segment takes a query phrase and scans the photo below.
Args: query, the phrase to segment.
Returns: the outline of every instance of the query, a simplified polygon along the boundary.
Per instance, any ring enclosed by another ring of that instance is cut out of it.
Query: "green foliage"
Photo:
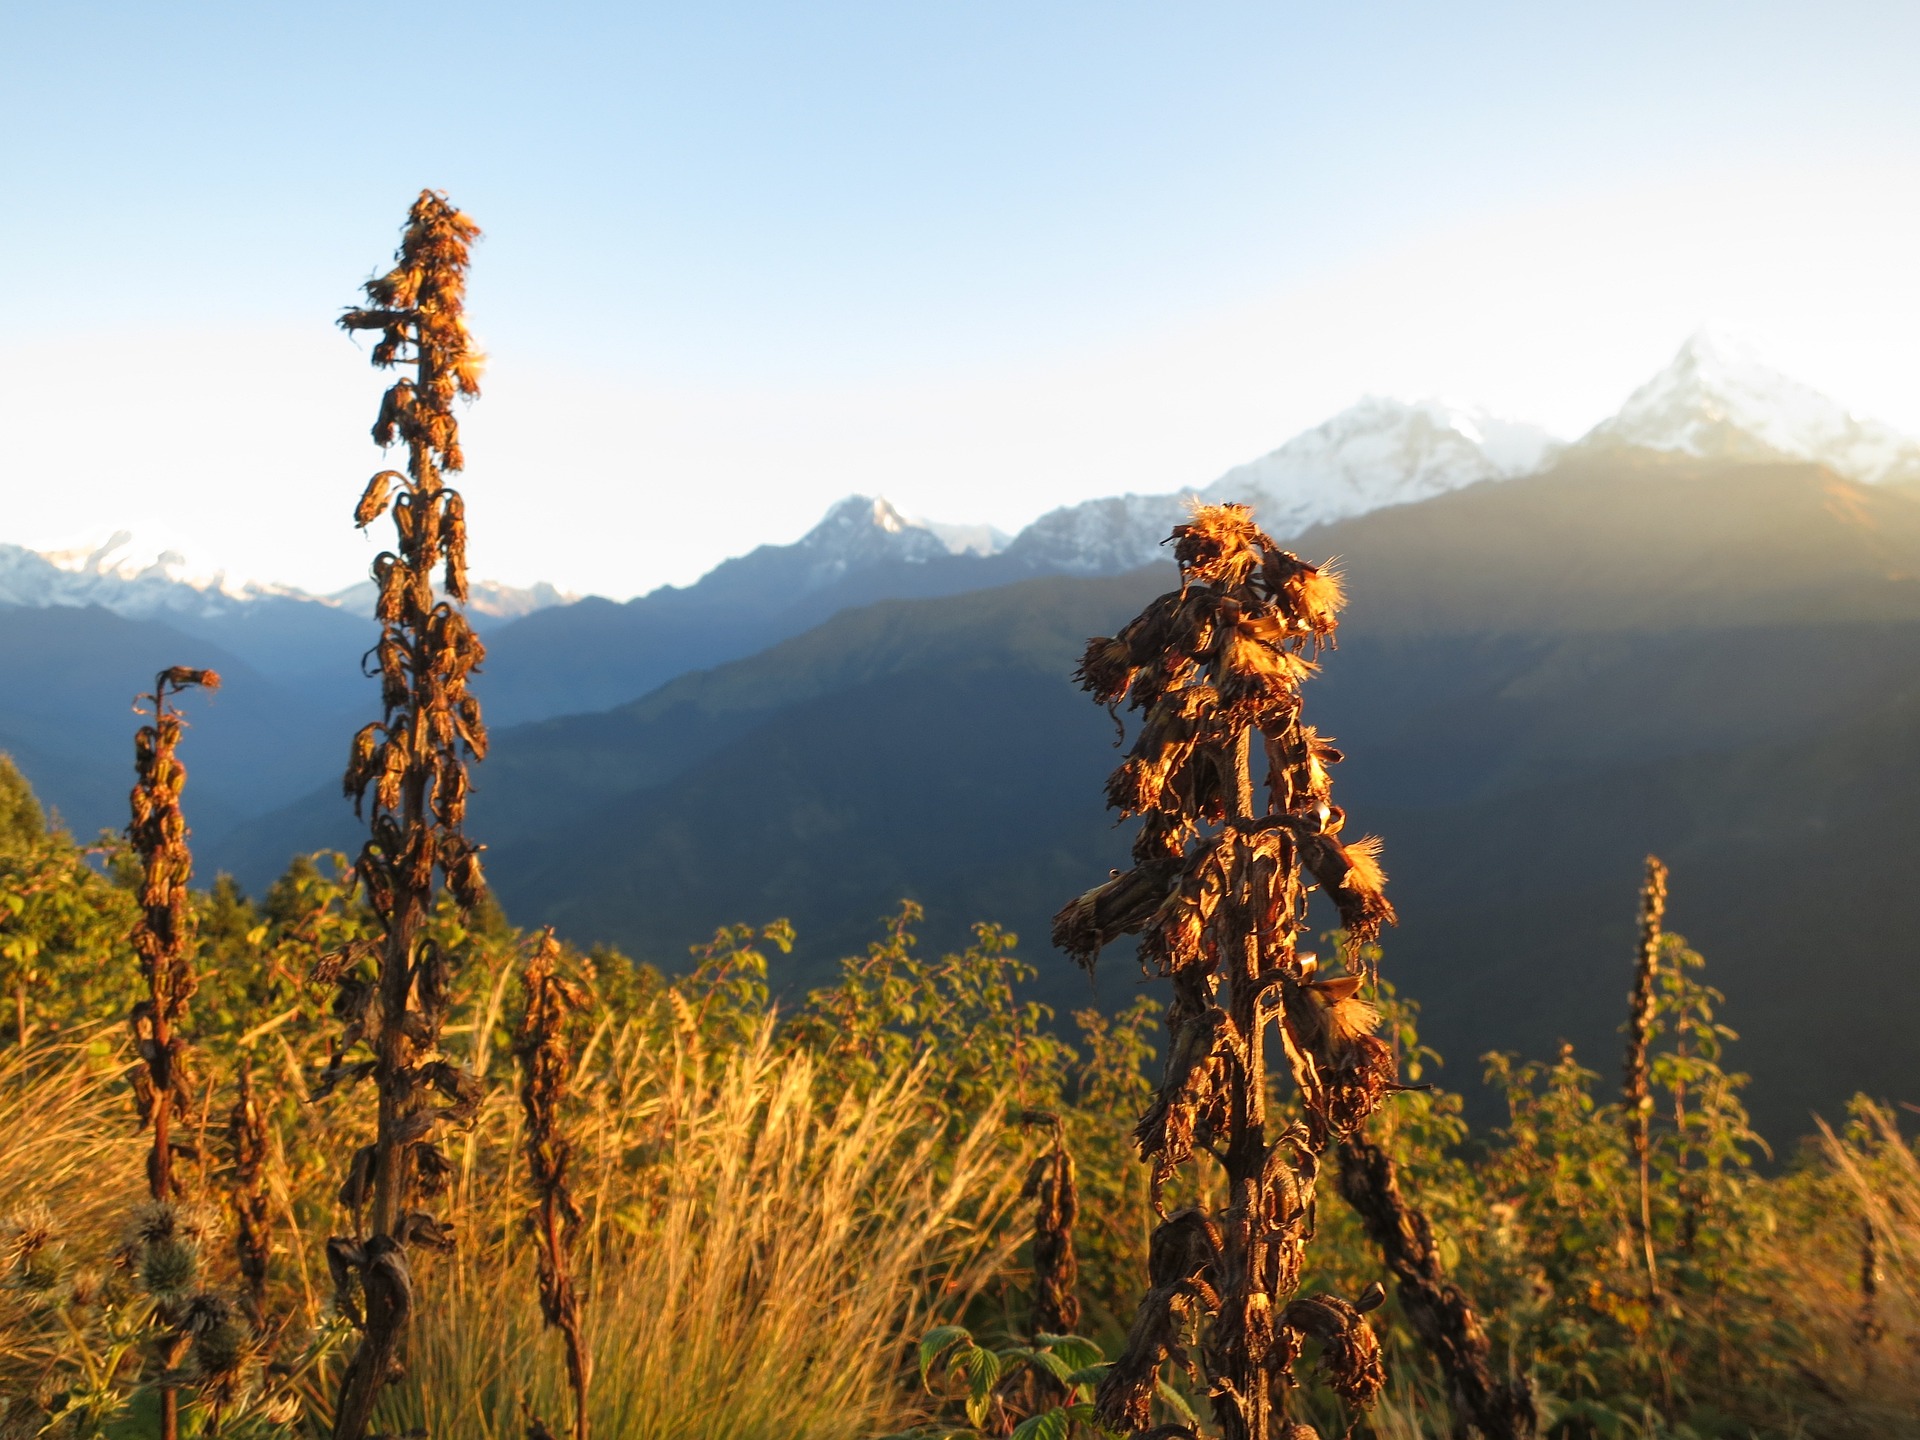
[[[0,854],[24,848],[44,838],[47,830],[45,815],[29,783],[8,755],[0,751]]]
[[[0,994],[5,997],[7,1027],[15,1044],[23,1044],[41,1027],[62,1030],[124,1015],[136,995],[138,978],[126,940],[137,915],[129,890],[103,875],[95,863],[118,855],[118,842],[106,839],[94,848],[80,848],[66,834],[21,826],[0,847]],[[126,956],[125,966],[102,962],[110,955]]]
[[[1113,1434],[1098,1424],[1091,1401],[1106,1366],[1100,1346],[1082,1337],[1044,1334],[995,1348],[980,1345],[966,1327],[951,1324],[934,1327],[922,1337],[916,1349],[921,1387],[965,1415],[965,1428],[937,1421],[892,1435],[886,1440],[970,1440],[974,1437],[1011,1435],[1016,1440],[1074,1440],[1078,1437],[1107,1437]]]
[[[1651,1290],[1629,1219],[1638,1180],[1613,1087],[1569,1048],[1548,1062],[1489,1055],[1484,1075],[1506,1099],[1506,1121],[1487,1135],[1468,1134],[1458,1095],[1436,1088],[1397,1095],[1372,1125],[1434,1229],[1449,1276],[1476,1304],[1501,1364],[1534,1377],[1551,1437],[1920,1434],[1886,1390],[1898,1374],[1906,1303],[1890,1287],[1870,1321],[1860,1318],[1861,1223],[1897,1228],[1907,1210],[1869,1198],[1913,1168],[1912,1149],[1880,1111],[1864,1108],[1823,1148],[1769,1175],[1727,1059],[1733,1037],[1693,950],[1667,937],[1653,1019],[1653,1216],[1658,1285]],[[1083,1009],[1064,1027],[1031,995],[1034,973],[1008,931],[982,925],[964,950],[923,956],[910,904],[828,984],[785,1012],[773,1001],[794,937],[788,925],[724,927],[671,979],[608,949],[564,956],[595,996],[588,1051],[624,1057],[683,1054],[691,1084],[715,1084],[735,1058],[764,1045],[810,1067],[813,1104],[868,1103],[917,1070],[908,1134],[929,1185],[941,1185],[984,1116],[1038,1109],[1058,1114],[1080,1178],[1079,1256],[1085,1337],[1027,1336],[1026,1212],[1005,1198],[967,1218],[1004,1258],[991,1282],[949,1295],[932,1283],[918,1315],[938,1320],[902,1368],[900,1404],[932,1394],[919,1435],[1093,1436],[1089,1391],[1130,1320],[1153,1215],[1127,1129],[1152,1094],[1158,1006],[1145,996],[1117,1015]],[[216,1193],[227,1161],[218,1130],[238,1060],[248,1058],[275,1131],[276,1216],[317,1237],[337,1226],[337,1155],[364,1122],[307,1098],[329,1056],[327,1002],[307,981],[317,957],[346,953],[374,932],[342,856],[302,858],[257,902],[220,877],[195,897],[200,986],[190,1016],[198,1089],[215,1133],[198,1137],[195,1184]],[[134,915],[113,844],[84,847],[42,830],[0,850],[0,972],[26,1004],[30,1037],[84,1035],[109,1066],[137,973],[125,940]],[[145,1326],[136,1276],[94,1287],[66,1345],[57,1395],[78,1432],[124,1425],[147,1393],[113,1347]],[[441,907],[429,922],[434,940],[459,957],[449,1031],[481,1074],[504,1046],[505,980],[519,936],[498,917]],[[1386,1415],[1445,1434],[1450,1407],[1420,1338],[1393,1300],[1374,1315],[1394,1377]],[[1304,1287],[1358,1294],[1382,1269],[1357,1225],[1323,1184],[1313,1270]],[[1383,984],[1371,992],[1409,1084],[1424,1085],[1447,1073],[1420,1037],[1418,1007]],[[621,1164],[646,1172],[679,1144],[637,1092]],[[339,1324],[289,1330],[277,1362],[293,1374],[325,1371]],[[1290,1398],[1293,1413],[1338,1434],[1354,1419],[1312,1380]],[[1007,1124],[997,1140],[1009,1174],[1020,1174],[1032,1137]],[[45,1348],[59,1310],[5,1310]],[[1186,1423],[1178,1375],[1159,1397],[1168,1423]],[[327,1292],[307,1239],[304,1305]],[[96,1238],[88,1270],[111,1274],[112,1234]],[[131,1103],[108,1090],[114,1135],[127,1135]],[[637,1236],[649,1222],[645,1206],[615,1217]]]

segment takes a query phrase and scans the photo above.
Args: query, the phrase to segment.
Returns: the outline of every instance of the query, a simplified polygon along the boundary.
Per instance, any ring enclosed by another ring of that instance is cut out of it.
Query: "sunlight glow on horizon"
[[[695,578],[725,556],[799,537],[842,495],[883,494],[908,514],[1015,530],[1050,508],[1098,496],[1203,485],[1369,394],[1443,397],[1574,437],[1610,413],[1704,323],[1747,338],[1767,361],[1855,410],[1920,435],[1920,107],[1895,73],[1903,13],[1870,6],[1620,10],[1605,24],[1487,4],[1449,26],[1210,7],[1185,26],[1149,12],[999,7],[921,17],[842,3],[808,14],[764,4],[732,31],[578,5],[542,25],[484,4],[465,36],[486,143],[393,157],[347,179],[378,119],[343,107],[304,51],[275,51],[287,98],[211,53],[218,89],[154,114],[151,139],[71,98],[72,133],[0,159],[0,177],[30,201],[0,226],[0,467],[10,502],[0,540],[45,549],[89,546],[129,529],[139,550],[178,549],[194,568],[333,592],[362,578],[374,547],[347,518],[378,453],[365,438],[385,378],[328,321],[391,248],[419,167],[490,230],[476,257],[472,316],[493,361],[482,399],[465,413],[476,576],[622,597]],[[566,89],[597,34],[666,46],[641,66],[661,92]],[[562,210],[554,187],[650,124],[671,136]],[[308,45],[350,16],[262,19],[260,35],[221,31],[223,46]],[[123,39],[90,81],[159,96],[154,57]],[[615,238],[620,283],[575,293],[611,217],[640,216]],[[102,176],[124,183],[125,233],[101,235]],[[125,169],[151,149],[179,172],[175,188]],[[25,28],[70,34],[65,13],[29,3]],[[699,88],[713,65],[740,114]],[[513,125],[550,99],[553,115],[522,137]],[[234,230],[232,265],[206,245]]]

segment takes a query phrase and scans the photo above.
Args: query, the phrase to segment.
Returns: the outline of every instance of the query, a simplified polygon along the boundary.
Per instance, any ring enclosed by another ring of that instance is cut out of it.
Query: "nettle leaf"
[[[976,1429],[983,1428],[993,1405],[992,1396],[990,1394],[968,1399],[966,1405],[966,1411],[969,1421]]]
[[[986,1397],[1000,1378],[1002,1371],[999,1359],[992,1351],[970,1344],[967,1348],[957,1353],[952,1363],[959,1367],[966,1375],[971,1393],[977,1400]]]
[[[920,1378],[923,1388],[927,1386],[931,1366],[942,1354],[963,1341],[971,1346],[971,1336],[969,1331],[963,1327],[955,1325],[944,1325],[935,1328],[922,1337],[918,1349],[918,1358]]]
[[[1066,1383],[1073,1371],[1066,1361],[1057,1354],[1049,1351],[1028,1351],[1023,1358],[1037,1369],[1044,1370],[1056,1379]]]
[[[1060,1358],[1071,1371],[1098,1365],[1105,1359],[1101,1346],[1090,1340],[1076,1335],[1055,1335],[1043,1334],[1035,1337],[1036,1343]]]
[[[1012,1433],[1011,1440],[1068,1440],[1072,1422],[1071,1418],[1064,1409],[1053,1409],[1030,1417],[1019,1424]]]
[[[1085,1366],[1066,1375],[1063,1380],[1070,1388],[1090,1388],[1098,1386],[1111,1368],[1112,1362],[1104,1362]]]

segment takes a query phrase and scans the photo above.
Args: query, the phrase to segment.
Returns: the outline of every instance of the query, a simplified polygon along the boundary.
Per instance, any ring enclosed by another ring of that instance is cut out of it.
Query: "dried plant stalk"
[[[1392,1156],[1358,1132],[1340,1143],[1339,1188],[1395,1277],[1401,1306],[1446,1376],[1456,1416],[1491,1440],[1531,1440],[1539,1424],[1532,1389],[1524,1377],[1496,1381],[1490,1368],[1491,1344],[1469,1299],[1446,1277],[1426,1214],[1403,1198]]]
[[[1654,1004],[1654,989],[1662,939],[1668,875],[1667,867],[1655,856],[1647,856],[1639,908],[1639,942],[1633,987],[1630,995],[1623,1086],[1623,1113],[1638,1172],[1638,1208],[1633,1224],[1641,1247],[1650,1298],[1657,1294],[1659,1285],[1651,1219],[1650,1125],[1654,1104],[1651,1092],[1649,1050]]]
[[[1314,1184],[1325,1148],[1358,1127],[1396,1081],[1394,1054],[1374,1033],[1379,1014],[1358,997],[1360,976],[1316,980],[1313,959],[1295,952],[1312,878],[1335,904],[1357,954],[1392,918],[1375,840],[1342,841],[1345,814],[1332,803],[1329,769],[1341,755],[1300,718],[1300,683],[1317,669],[1306,652],[1332,642],[1343,597],[1337,577],[1280,548],[1240,505],[1201,507],[1172,534],[1183,585],[1156,600],[1116,637],[1090,641],[1077,678],[1101,702],[1144,712],[1137,741],[1107,786],[1110,806],[1143,822],[1133,847],[1135,866],[1068,904],[1054,920],[1054,942],[1089,968],[1103,945],[1123,934],[1140,934],[1142,959],[1172,981],[1167,1069],[1157,1097],[1135,1130],[1161,1221],[1149,1243],[1150,1290],[1095,1400],[1105,1425],[1120,1432],[1146,1432],[1161,1364],[1192,1365],[1182,1337],[1195,1327],[1215,1421],[1225,1440],[1269,1440],[1307,1338],[1320,1340],[1327,1378],[1346,1401],[1369,1406],[1385,1382],[1378,1342],[1358,1307],[1333,1294],[1296,1295],[1310,1233]],[[1201,1152],[1224,1172],[1225,1204],[1164,1212],[1163,1184]],[[1277,1028],[1301,1108],[1301,1117],[1269,1135],[1265,1040]],[[1256,810],[1252,755],[1256,735],[1266,762],[1262,800]]]
[[[440,1123],[470,1121],[480,1099],[476,1081],[441,1048],[453,960],[423,934],[440,877],[463,910],[485,893],[476,846],[462,834],[468,788],[465,757],[484,758],[487,736],[467,680],[485,656],[461,609],[467,599],[465,502],[443,477],[464,467],[453,401],[477,394],[482,361],[463,318],[466,275],[477,225],[430,190],[414,202],[393,269],[364,286],[369,305],[343,314],[342,328],[378,333],[371,360],[378,368],[413,367],[386,392],[372,433],[380,446],[405,445],[406,472],[382,471],[368,483],[354,514],[363,529],[391,508],[398,544],[373,562],[381,636],[373,652],[382,684],[383,717],[356,734],[343,786],[359,811],[370,804],[370,836],[356,861],[356,876],[385,932],[371,956],[353,952],[328,957],[315,974],[340,986],[334,1009],[344,1027],[318,1093],[371,1076],[379,1092],[376,1141],[354,1157],[342,1194],[356,1218],[356,1235],[329,1241],[329,1259],[345,1308],[363,1331],[336,1404],[334,1440],[361,1440],[377,1394],[398,1366],[413,1308],[408,1246],[451,1247],[449,1228],[412,1206],[445,1188],[451,1167],[433,1141]],[[436,571],[446,598],[435,595]]]
[[[1879,1294],[1881,1271],[1878,1242],[1873,1220],[1869,1215],[1861,1220],[1859,1283],[1861,1299],[1856,1329],[1860,1345],[1868,1351],[1867,1364],[1871,1365],[1871,1349],[1884,1337],[1885,1329],[1879,1314]]]
[[[583,989],[558,974],[560,947],[549,929],[522,971],[526,1007],[514,1042],[521,1069],[520,1097],[527,1127],[525,1143],[530,1184],[538,1199],[527,1216],[527,1228],[535,1238],[541,1308],[548,1325],[562,1332],[573,1405],[573,1437],[587,1440],[590,1357],[582,1335],[580,1302],[570,1266],[570,1250],[582,1221],[569,1187],[571,1146],[559,1127],[559,1112],[567,1097],[572,1065],[567,1035],[569,1017],[586,1009],[589,998]]]
[[[1052,1145],[1032,1162],[1021,1196],[1035,1203],[1032,1245],[1035,1282],[1031,1326],[1033,1334],[1072,1335],[1079,1325],[1081,1310],[1077,1294],[1078,1265],[1073,1236],[1079,1205],[1075,1163],[1065,1143],[1064,1125],[1057,1114],[1035,1111],[1022,1114],[1023,1124],[1050,1126]]]
[[[242,1059],[238,1070],[237,1095],[229,1119],[228,1131],[233,1167],[230,1199],[235,1221],[234,1238],[236,1262],[246,1286],[244,1301],[255,1330],[264,1329],[266,1317],[265,1297],[270,1265],[271,1239],[271,1198],[267,1175],[271,1139],[264,1109],[255,1093],[250,1060]]]
[[[141,1123],[153,1132],[146,1172],[155,1212],[146,1223],[171,1244],[172,1205],[177,1196],[172,1167],[176,1122],[190,1113],[193,1099],[181,1026],[197,984],[190,957],[191,923],[187,887],[193,870],[181,800],[187,774],[176,753],[184,723],[171,699],[192,688],[217,691],[221,680],[215,671],[175,666],[157,674],[153,691],[141,698],[152,720],[138,729],[135,741],[136,784],[130,794],[129,841],[141,861],[140,916],[130,937],[148,990],[129,1015],[139,1066],[134,1075],[134,1090]],[[159,1342],[162,1369],[172,1368],[186,1342],[168,1304],[162,1299],[159,1318],[172,1331]],[[178,1397],[172,1385],[160,1389],[162,1440],[173,1440],[178,1431]]]
[[[176,666],[157,675],[153,692],[143,697],[153,721],[137,730],[135,746],[137,783],[130,795],[131,821],[126,834],[142,863],[141,914],[131,937],[148,988],[147,996],[134,1007],[130,1020],[142,1067],[134,1079],[141,1122],[154,1133],[147,1173],[151,1197],[160,1203],[172,1198],[173,1121],[189,1112],[192,1101],[184,1060],[186,1041],[177,1031],[197,984],[189,953],[191,920],[186,892],[193,866],[180,800],[187,773],[175,754],[184,722],[169,700],[189,688],[219,689],[219,676],[212,671]]]

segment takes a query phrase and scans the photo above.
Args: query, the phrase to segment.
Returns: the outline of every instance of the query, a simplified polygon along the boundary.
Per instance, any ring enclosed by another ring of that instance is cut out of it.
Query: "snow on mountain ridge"
[[[1617,413],[1593,428],[1580,443],[1586,446],[1625,445],[1704,456],[1761,458],[1773,454],[1825,464],[1843,476],[1866,484],[1920,480],[1920,444],[1879,421],[1857,416],[1826,395],[1768,365],[1749,345],[1705,329],[1687,339],[1669,365],[1633,392]]]
[[[184,555],[170,549],[151,554],[133,548],[133,535],[123,529],[99,546],[44,551],[0,542],[0,603],[34,608],[99,606],[130,619],[214,620],[235,616],[264,601],[308,604],[371,616],[376,591],[369,580],[324,597],[286,585],[234,580],[225,572],[201,573],[191,569]],[[526,588],[479,580],[472,585],[471,613],[490,621],[502,621],[579,598],[544,582]]]
[[[1231,470],[1203,490],[1103,498],[1050,511],[1016,536],[1006,553],[1039,568],[1091,574],[1134,568],[1165,556],[1162,542],[1193,500],[1251,503],[1261,526],[1283,540],[1316,525],[1422,499],[1486,480],[1510,478],[1542,468],[1560,444],[1541,429],[1438,401],[1407,402],[1383,397],[1368,397],[1261,458]]]
[[[1258,460],[1232,469],[1202,492],[1208,502],[1237,501],[1253,505],[1260,525],[1279,538],[1297,535],[1312,526],[1418,500],[1483,481],[1513,477],[1539,469],[1560,445],[1541,429],[1434,400],[1408,402],[1371,395]]]
[[[1162,545],[1174,525],[1181,522],[1197,492],[1185,491],[1163,495],[1127,494],[1088,501],[1047,512],[1018,533],[1003,553],[1036,571],[1055,571],[1073,574],[1107,574],[1137,568],[1167,555]]]

